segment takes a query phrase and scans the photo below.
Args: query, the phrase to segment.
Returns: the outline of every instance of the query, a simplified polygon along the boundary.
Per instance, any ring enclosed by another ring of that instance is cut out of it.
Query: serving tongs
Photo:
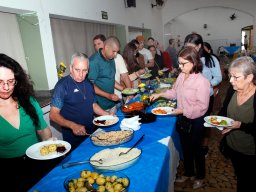
[[[100,164],[103,164],[104,160],[103,162],[103,159],[98,159],[100,160],[86,160],[82,161],[74,162],[63,164],[62,163],[62,168],[66,168],[77,165],[91,162],[96,162]]]

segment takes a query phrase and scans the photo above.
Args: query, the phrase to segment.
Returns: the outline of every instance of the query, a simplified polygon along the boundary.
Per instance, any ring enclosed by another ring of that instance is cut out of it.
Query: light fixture
[[[156,4],[151,4],[152,8],[158,5]]]
[[[164,0],[155,0],[155,4],[151,3],[152,8],[156,6],[163,6],[164,4]]]
[[[236,14],[234,12],[230,17],[231,20],[235,20],[236,18]]]

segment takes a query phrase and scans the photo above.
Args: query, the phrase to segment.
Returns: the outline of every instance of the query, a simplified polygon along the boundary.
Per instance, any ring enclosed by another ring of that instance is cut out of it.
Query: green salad
[[[124,94],[134,94],[138,92],[138,89],[129,88],[125,88],[122,92]]]

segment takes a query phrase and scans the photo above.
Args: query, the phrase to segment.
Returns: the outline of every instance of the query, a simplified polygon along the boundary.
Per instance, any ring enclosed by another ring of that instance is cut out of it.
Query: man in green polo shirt
[[[88,77],[94,84],[94,88],[96,93],[96,98],[99,105],[105,110],[109,110],[113,112],[115,112],[115,105],[119,98],[114,92],[115,83],[115,75],[116,71],[114,59],[116,56],[119,50],[120,46],[119,40],[115,37],[113,36],[109,36],[104,43],[104,47],[101,49],[96,53],[90,57],[90,68],[89,72]]]

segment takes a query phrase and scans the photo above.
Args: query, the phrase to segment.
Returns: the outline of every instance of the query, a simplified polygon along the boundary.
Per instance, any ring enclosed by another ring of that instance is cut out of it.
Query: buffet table
[[[119,145],[123,147],[130,147],[140,138],[142,134],[146,134],[144,138],[138,145],[142,150],[142,154],[138,161],[135,164],[128,168],[120,171],[128,176],[130,180],[129,192],[137,192],[141,191],[154,192],[165,192],[174,191],[174,184],[176,172],[176,169],[179,163],[179,152],[180,150],[179,137],[175,129],[176,117],[168,115],[169,116],[157,116],[156,122],[144,124],[141,124],[141,128],[137,131],[135,131],[133,139],[126,143]],[[57,166],[28,191],[32,192],[35,190],[42,192],[47,192],[66,191],[63,184],[66,177],[75,173],[78,173],[82,170],[87,170],[85,169],[94,170],[89,163],[75,166],[64,169],[60,165],[63,163],[79,161],[88,159],[97,152],[107,147],[94,146],[90,139],[86,139],[82,144],[65,158],[62,163]],[[118,123],[106,129],[106,131],[120,129],[120,123],[123,118],[122,112],[118,111],[119,121]],[[117,146],[112,146],[112,148]]]
[[[225,53],[226,51],[229,55],[233,56],[231,55],[234,55],[234,53],[239,52],[241,48],[240,46],[224,46],[224,47]]]

